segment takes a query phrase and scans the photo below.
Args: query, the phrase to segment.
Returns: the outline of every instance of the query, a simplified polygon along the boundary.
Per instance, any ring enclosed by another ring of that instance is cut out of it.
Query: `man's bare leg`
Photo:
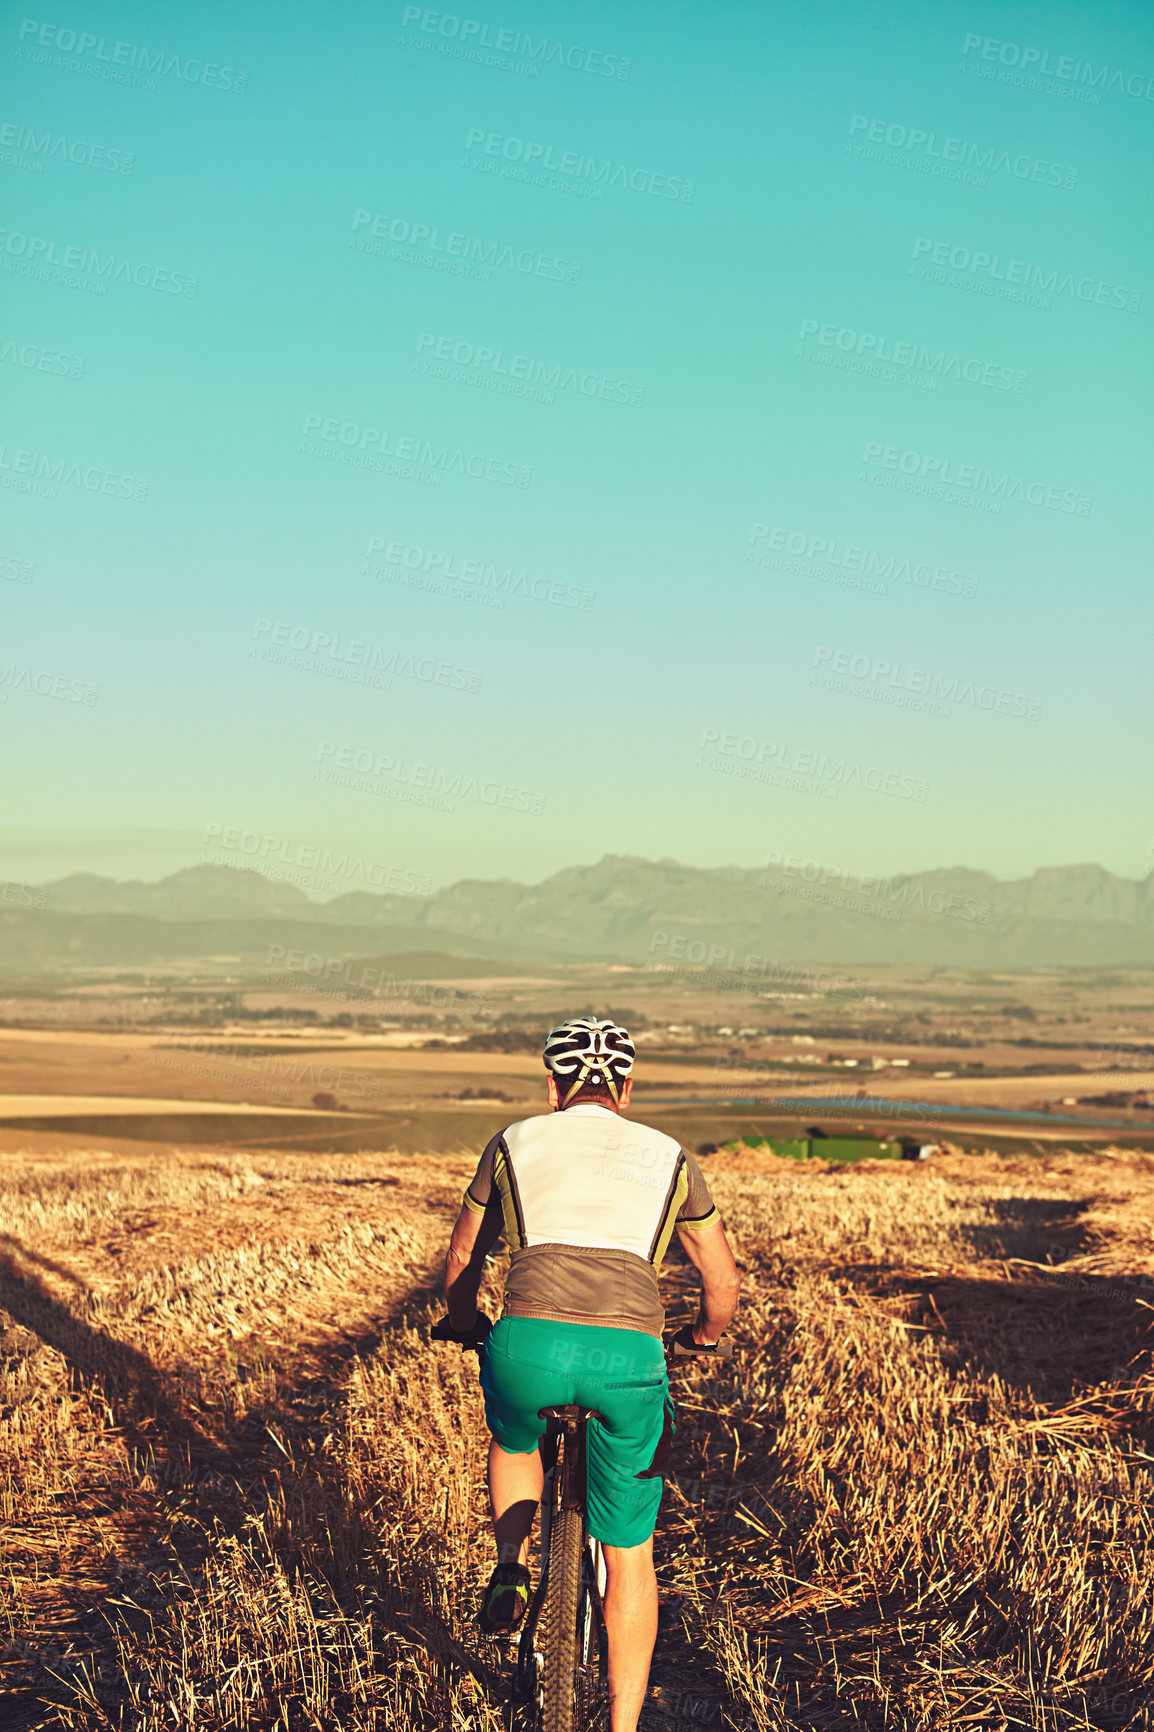
[[[604,1545],[607,1573],[604,1607],[608,1639],[611,1732],[635,1732],[644,1701],[657,1629],[658,1595],[652,1556],[653,1536],[629,1549]],[[530,1531],[543,1488],[543,1468],[538,1450],[516,1455],[505,1451],[493,1440],[489,1452],[489,1486],[498,1561],[527,1564]]]
[[[497,1546],[499,1563],[514,1562],[527,1566],[530,1531],[543,1488],[543,1465],[537,1448],[525,1454],[508,1453],[492,1439],[488,1459],[488,1476],[494,1535]]]
[[[607,1573],[604,1607],[608,1639],[609,1681],[612,1732],[635,1732],[645,1697],[658,1622],[658,1595],[652,1555],[653,1537],[630,1549],[604,1545]]]

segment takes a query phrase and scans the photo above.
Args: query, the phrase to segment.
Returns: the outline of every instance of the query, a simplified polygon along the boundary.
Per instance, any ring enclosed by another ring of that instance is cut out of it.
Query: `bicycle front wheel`
[[[549,1549],[546,1589],[541,1616],[541,1645],[544,1661],[542,1708],[542,1732],[579,1732],[577,1696],[578,1636],[578,1612],[583,1576],[583,1519],[579,1510],[554,1510]]]

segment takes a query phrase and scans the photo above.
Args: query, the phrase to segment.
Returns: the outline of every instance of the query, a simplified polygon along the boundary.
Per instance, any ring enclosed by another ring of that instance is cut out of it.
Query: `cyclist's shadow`
[[[86,1321],[53,1295],[36,1270],[50,1272],[81,1288],[82,1284],[69,1268],[26,1248],[9,1235],[0,1235],[0,1307],[19,1325],[63,1357],[73,1389],[100,1388],[129,1442],[165,1456],[178,1449],[183,1457],[195,1456],[220,1468],[226,1465],[225,1455],[165,1393],[161,1375],[146,1353],[116,1338],[98,1324]]]
[[[87,1296],[84,1282],[69,1267],[31,1250],[9,1235],[0,1234],[0,1343],[5,1316],[32,1340],[2,1343],[25,1357],[36,1342],[62,1356],[72,1391],[105,1400],[112,1424],[129,1446],[148,1459],[189,1498],[199,1538],[184,1530],[180,1538],[181,1573],[193,1577],[206,1551],[207,1536],[221,1522],[230,1525],[247,1506],[248,1490],[267,1475],[277,1477],[286,1469],[285,1444],[294,1460],[289,1472],[309,1480],[312,1494],[300,1502],[320,1510],[330,1555],[325,1575],[337,1600],[352,1604],[373,1541],[360,1504],[347,1496],[340,1459],[311,1449],[318,1417],[294,1410],[294,1388],[287,1388],[273,1402],[253,1404],[239,1420],[233,1419],[218,1442],[183,1411],[178,1393],[165,1390],[166,1374],[143,1351],[111,1334],[101,1323],[78,1314]],[[447,1672],[469,1671],[498,1704],[506,1695],[505,1681],[480,1657],[461,1644],[429,1595],[376,1589],[372,1599],[383,1630],[418,1645]],[[379,1321],[344,1340],[326,1359],[324,1374],[380,1345]],[[146,1524],[125,1533],[116,1569],[137,1567],[156,1544],[155,1530]],[[432,1289],[422,1282],[398,1297],[399,1315],[426,1308]],[[285,1558],[297,1560],[317,1537],[306,1522],[300,1533],[286,1535]],[[75,1289],[71,1303],[53,1293],[45,1277],[53,1275]],[[90,1573],[85,1598],[90,1600],[95,1580]],[[53,1691],[46,1675],[36,1687]]]

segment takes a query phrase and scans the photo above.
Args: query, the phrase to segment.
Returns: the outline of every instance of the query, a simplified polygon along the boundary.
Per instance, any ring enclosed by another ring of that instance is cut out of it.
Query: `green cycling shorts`
[[[654,1531],[662,1490],[658,1449],[673,1433],[673,1416],[662,1341],[637,1331],[516,1317],[499,1320],[487,1339],[480,1372],[488,1426],[500,1447],[513,1454],[534,1450],[548,1423],[537,1416],[540,1407],[576,1403],[595,1409],[604,1418],[589,1421],[587,1436],[587,1510],[589,1534],[604,1544],[627,1548],[644,1542]]]

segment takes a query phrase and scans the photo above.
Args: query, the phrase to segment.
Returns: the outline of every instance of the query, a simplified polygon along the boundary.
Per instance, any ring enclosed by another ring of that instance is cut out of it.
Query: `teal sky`
[[[33,878],[86,869],[149,877],[197,861],[206,833],[345,845],[444,882],[469,875],[533,879],[609,852],[755,866],[773,849],[877,872],[966,863],[1008,876],[1087,859],[1134,878],[1152,869],[1149,500],[1154,20],[1146,4],[1068,5],[552,5],[480,0],[458,14],[352,0],[331,10],[259,0],[251,6],[87,5],[0,27],[3,78],[0,405],[6,871]]]

